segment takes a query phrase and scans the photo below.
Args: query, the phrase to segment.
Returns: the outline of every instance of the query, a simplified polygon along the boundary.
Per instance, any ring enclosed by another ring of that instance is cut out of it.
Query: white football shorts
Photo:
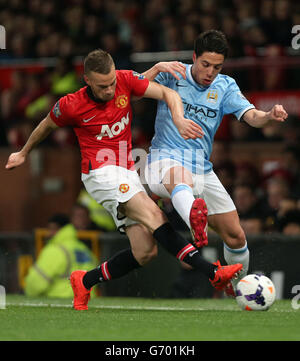
[[[206,174],[192,174],[193,184],[193,193],[196,198],[203,198],[207,205],[208,211],[208,215],[226,213],[237,209],[236,208],[230,196],[214,172],[214,170]],[[151,191],[158,196],[164,198],[170,198],[170,194],[162,183],[162,180],[169,169],[175,166],[183,166],[180,162],[170,159],[164,159],[156,161],[150,163],[146,163],[145,170],[145,179]],[[180,179],[176,179],[177,184],[181,183]]]
[[[132,198],[136,194],[140,192],[146,192],[145,189],[141,183],[137,172],[125,168],[112,165],[109,165],[90,171],[88,175],[83,173],[81,178],[88,193],[111,214],[118,229],[121,233],[124,233],[124,227],[138,223],[122,214],[118,209],[119,204],[126,202]]]

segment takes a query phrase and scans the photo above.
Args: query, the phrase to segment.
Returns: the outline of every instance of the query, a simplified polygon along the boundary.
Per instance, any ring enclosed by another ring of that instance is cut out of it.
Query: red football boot
[[[218,290],[224,290],[228,284],[231,280],[233,277],[237,276],[238,272],[242,270],[243,265],[239,263],[237,264],[222,266],[218,260],[217,262],[213,263],[218,267],[215,271],[215,275],[214,279],[210,281],[213,287]]]
[[[204,200],[198,197],[193,203],[190,213],[190,217],[189,217],[191,228],[191,232],[194,238],[193,242],[196,247],[200,248],[208,244],[207,229],[208,225],[207,220],[207,216],[208,212],[206,204]]]
[[[88,310],[88,303],[90,298],[90,294],[91,290],[86,289],[82,281],[83,277],[86,273],[86,271],[78,270],[73,272],[72,272],[70,276],[70,281],[73,291],[74,295],[73,302],[73,308],[76,310]]]

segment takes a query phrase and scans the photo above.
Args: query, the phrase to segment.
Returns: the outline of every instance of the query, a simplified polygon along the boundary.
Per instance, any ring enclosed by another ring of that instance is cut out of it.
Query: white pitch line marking
[[[141,311],[145,310],[150,311],[235,311],[242,312],[238,307],[219,307],[221,308],[215,307],[211,308],[209,307],[205,308],[195,307],[179,307],[157,306],[137,306],[115,305],[96,305],[90,304],[88,309],[109,309],[128,310],[132,310]],[[72,304],[47,303],[41,302],[6,302],[6,306],[34,307],[64,308],[72,308]],[[288,312],[293,312],[294,310],[289,308],[285,309],[276,309],[276,307],[272,307],[274,311],[283,313]]]
[[[163,311],[203,311],[206,309],[200,308],[193,308],[175,307],[171,307],[157,306],[159,307],[151,306],[130,306],[112,305],[106,306],[108,305],[89,305],[89,308],[104,309],[109,309],[132,310],[140,310]],[[42,303],[20,302],[7,302],[7,306],[33,307],[54,307],[63,308],[72,308],[71,304],[46,303]]]

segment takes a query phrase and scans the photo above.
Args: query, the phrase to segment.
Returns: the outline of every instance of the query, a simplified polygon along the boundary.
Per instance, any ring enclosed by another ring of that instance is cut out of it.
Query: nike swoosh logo
[[[84,121],[85,123],[89,121],[95,117],[96,115],[92,116],[91,118],[87,119],[83,119],[83,123]]]
[[[186,85],[180,84],[179,85],[179,81],[177,81],[176,84],[176,86],[181,87],[186,87]]]

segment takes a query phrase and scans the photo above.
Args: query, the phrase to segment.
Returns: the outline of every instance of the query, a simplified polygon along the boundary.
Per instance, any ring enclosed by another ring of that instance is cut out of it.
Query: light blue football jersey
[[[212,168],[212,164],[209,160],[212,151],[213,139],[224,115],[229,114],[234,114],[238,120],[241,120],[242,116],[246,111],[255,107],[244,97],[234,79],[226,75],[219,74],[211,84],[210,86],[206,87],[200,85],[194,81],[191,72],[192,65],[184,64],[186,67],[186,80],[180,75],[179,81],[169,73],[162,72],[157,75],[154,81],[173,89],[179,93],[183,102],[185,117],[194,121],[200,125],[205,133],[202,138],[184,140],[179,133],[173,122],[171,114],[165,102],[159,101],[157,107],[157,113],[155,123],[155,134],[151,142],[150,153],[148,156],[148,162],[152,162],[159,159],[170,158],[177,160],[181,163],[193,173],[198,174],[208,173]]]

